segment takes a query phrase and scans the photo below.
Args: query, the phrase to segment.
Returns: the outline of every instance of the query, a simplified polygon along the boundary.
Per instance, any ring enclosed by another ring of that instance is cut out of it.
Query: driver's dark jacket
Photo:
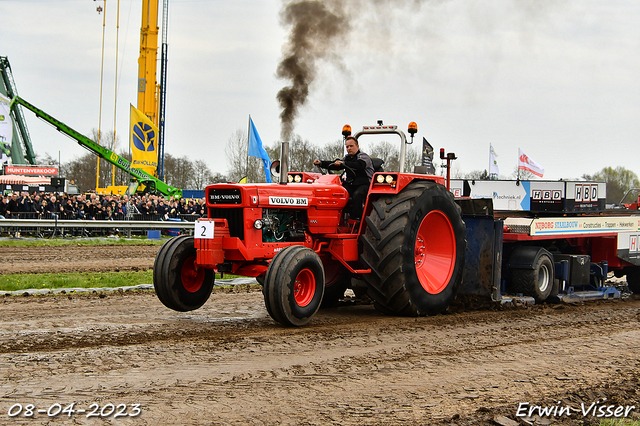
[[[358,151],[354,156],[346,155],[342,160],[345,165],[355,171],[355,178],[351,184],[355,186],[364,185],[369,185],[374,173],[374,169],[372,161],[368,154]],[[338,170],[345,169],[345,166],[337,166],[334,164],[335,160],[333,161],[321,161],[320,167],[330,170]]]

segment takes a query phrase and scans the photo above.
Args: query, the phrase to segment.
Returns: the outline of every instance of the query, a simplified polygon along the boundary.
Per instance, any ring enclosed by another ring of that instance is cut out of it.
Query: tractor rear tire
[[[296,245],[287,247],[278,252],[271,262],[267,271],[263,288],[263,293],[267,310],[271,317],[276,321],[286,326],[302,326],[307,324],[319,309],[323,298],[325,277],[322,263],[320,257],[312,250],[303,246]]]
[[[165,306],[171,309],[182,312],[194,310],[202,306],[208,299],[211,293],[215,279],[214,271],[203,267],[199,267],[195,264],[196,254],[193,236],[180,236],[172,239],[163,245],[158,253],[154,264],[153,275],[154,288],[159,299]]]
[[[402,191],[394,195],[384,195],[372,202],[372,209],[365,219],[367,228],[360,238],[362,246],[361,260],[372,272],[363,276],[368,288],[367,294],[374,302],[375,308],[386,314],[408,316],[435,315],[447,309],[455,297],[462,278],[466,242],[464,238],[465,227],[460,211],[452,195],[444,186],[431,181],[415,181],[406,186]]]

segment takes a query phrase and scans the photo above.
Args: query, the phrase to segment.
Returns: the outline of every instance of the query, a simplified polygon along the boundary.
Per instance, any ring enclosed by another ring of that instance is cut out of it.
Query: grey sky
[[[545,179],[576,178],[608,166],[621,166],[638,173],[640,132],[640,2],[632,0],[408,1],[353,0],[349,3],[351,31],[339,44],[335,63],[322,62],[307,104],[301,110],[293,132],[319,145],[340,139],[342,126],[349,123],[355,131],[380,119],[404,129],[411,120],[419,123],[418,142],[425,136],[437,150],[442,147],[459,155],[455,170],[461,172],[488,168],[490,142],[497,153],[501,175],[509,176],[516,167],[518,147],[545,168]],[[280,135],[278,92],[286,83],[274,77],[288,31],[279,25],[280,0],[169,0],[169,76],[167,92],[166,153],[205,160],[214,172],[226,172],[224,146],[237,129],[246,130],[250,113],[265,144],[272,144]],[[0,55],[9,57],[20,96],[85,134],[98,127],[102,30],[102,16],[95,11],[99,2],[88,0],[0,0]],[[117,132],[124,147],[128,142],[129,103],[135,104],[141,16],[141,0],[120,0],[120,38]],[[115,24],[117,0],[108,0],[102,123],[103,132],[114,129]],[[84,149],[26,112],[36,153],[46,152],[65,161],[84,154]],[[363,151],[375,139],[362,139]]]

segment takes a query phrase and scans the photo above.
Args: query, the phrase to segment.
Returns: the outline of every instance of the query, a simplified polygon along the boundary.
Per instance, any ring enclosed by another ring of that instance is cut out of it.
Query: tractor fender
[[[538,259],[542,254],[546,254],[549,258],[553,260],[553,255],[545,249],[537,246],[522,246],[515,248],[510,257],[507,265],[509,268],[526,269],[535,269],[535,266]]]

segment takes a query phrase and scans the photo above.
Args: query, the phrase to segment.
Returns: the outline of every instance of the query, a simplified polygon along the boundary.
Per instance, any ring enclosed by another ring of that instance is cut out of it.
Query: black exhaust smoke
[[[316,61],[320,59],[340,61],[339,56],[332,53],[336,43],[349,32],[350,27],[340,0],[333,1],[305,0],[294,0],[285,5],[281,13],[281,18],[283,26],[292,26],[288,41],[284,48],[283,57],[278,66],[276,76],[281,79],[288,80],[290,84],[279,91],[277,95],[282,111],[280,115],[281,121],[281,140],[287,141],[291,139],[294,126],[294,121],[300,107],[306,103],[309,93],[309,87],[315,78],[317,71]]]

